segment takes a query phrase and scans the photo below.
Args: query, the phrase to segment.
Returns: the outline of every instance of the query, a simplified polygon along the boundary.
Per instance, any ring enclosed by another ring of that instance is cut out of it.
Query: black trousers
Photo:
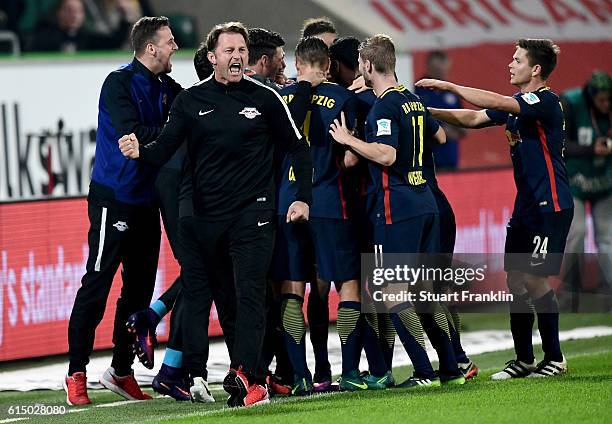
[[[97,200],[92,195],[88,199],[88,212],[90,227],[88,234],[89,254],[86,267],[86,273],[82,279],[82,285],[77,292],[69,323],[68,333],[70,365],[69,373],[84,371],[93,348],[96,329],[102,319],[114,276],[121,263],[123,283],[120,296],[117,301],[113,335],[114,348],[112,365],[121,375],[130,371],[134,356],[132,352],[133,335],[128,333],[125,324],[129,315],[147,307],[150,303],[154,287],[159,253],[160,233],[159,210],[155,207],[135,207]]]
[[[182,248],[179,238],[179,229],[181,225],[187,226],[187,233],[193,232],[193,219],[180,219],[179,196],[181,177],[181,171],[172,169],[161,168],[155,183],[155,192],[159,202],[162,219],[168,240],[174,256],[181,265],[182,261]],[[233,292],[221,291],[223,284],[223,279],[233,275],[231,267],[231,262],[228,257],[215,268],[216,274],[211,276],[211,286],[213,293],[213,299],[216,305],[220,323],[224,333],[227,346],[231,356],[233,339],[235,314],[235,296]],[[170,321],[170,331],[168,343],[169,348],[179,351],[183,351],[181,324],[183,310],[181,298],[182,274],[182,269],[181,274],[175,281],[159,298],[166,306],[168,311],[172,310]],[[204,353],[204,372],[202,376],[207,380],[206,364],[208,357],[209,346],[208,341],[208,332],[206,337],[198,341]],[[221,276],[215,279],[215,275]]]
[[[205,312],[205,319],[199,323],[207,330],[196,339],[190,334],[183,335],[182,327],[184,308],[182,280],[179,280],[177,297],[171,317],[170,335],[168,342],[168,348],[179,351],[183,351],[183,336],[194,345],[197,351],[202,353],[202,367],[197,374],[207,379],[207,371],[206,366],[209,354],[208,321],[213,300],[216,306],[219,322],[222,329],[230,358],[232,354],[235,331],[234,327],[236,315],[236,301],[233,283],[233,270],[229,254],[222,257],[214,269],[206,273],[209,277],[204,281],[210,288],[213,298],[204,302],[203,309],[209,312]],[[185,248],[198,249],[189,236],[194,234],[194,217],[182,217],[179,222],[179,232],[185,239]],[[160,299],[167,295],[174,289],[175,283]],[[197,253],[197,250],[191,252]]]
[[[221,295],[226,295],[235,289],[235,320],[230,312],[220,317],[234,322],[234,329],[230,367],[235,368],[242,366],[247,373],[256,375],[262,347],[265,327],[266,280],[272,254],[274,238],[274,211],[258,209],[254,206],[244,210],[235,218],[222,221],[210,221],[200,217],[193,217],[193,227],[191,232],[188,226],[180,226],[180,234],[183,255],[183,289],[182,297],[183,311],[181,321],[184,365],[192,375],[202,374],[205,351],[202,346],[202,340],[206,340],[210,306],[213,296],[213,282],[224,284],[220,291]],[[230,267],[226,270],[219,266],[229,260]],[[232,304],[225,299],[224,304]]]

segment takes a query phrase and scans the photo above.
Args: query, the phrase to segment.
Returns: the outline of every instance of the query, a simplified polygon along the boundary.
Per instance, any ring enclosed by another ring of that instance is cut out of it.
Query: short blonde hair
[[[389,36],[382,34],[377,34],[363,41],[359,47],[359,53],[363,61],[364,60],[369,60],[377,72],[384,74],[391,74],[395,72],[396,59],[394,43]]]

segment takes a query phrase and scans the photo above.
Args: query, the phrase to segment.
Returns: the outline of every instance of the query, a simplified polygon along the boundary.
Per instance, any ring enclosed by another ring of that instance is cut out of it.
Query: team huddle
[[[229,406],[236,407],[267,403],[272,395],[306,396],[316,392],[378,390],[396,387],[420,390],[446,385],[461,385],[479,373],[460,343],[461,320],[455,305],[436,302],[398,302],[385,304],[385,314],[369,308],[361,277],[361,253],[444,255],[446,267],[451,265],[456,233],[453,209],[437,183],[432,148],[447,141],[440,121],[466,129],[505,124],[518,192],[507,235],[505,269],[511,294],[510,321],[516,357],[491,379],[549,377],[568,371],[559,343],[557,301],[545,278],[557,274],[574,210],[563,160],[564,124],[558,97],[544,84],[555,66],[559,48],[549,40],[519,39],[510,67],[511,83],[521,90],[512,97],[432,79],[419,80],[417,87],[451,92],[483,110],[431,108],[397,80],[395,46],[387,35],[375,35],[361,42],[353,37],[339,37],[328,19],[307,20],[295,50],[297,80],[284,76],[284,41],[279,34],[262,28],[247,29],[237,21],[216,25],[193,57],[200,82],[184,90],[170,76],[172,54],[178,49],[166,17],[144,17],[131,30],[135,60],[108,75],[101,92],[95,162],[88,198],[90,225],[87,270],[77,295],[69,326],[69,371],[63,382],[69,405],[88,404],[86,366],[93,348],[95,329],[102,318],[113,277],[121,263],[123,283],[115,317],[113,361],[99,383],[129,400],[150,399],[134,379],[132,367],[135,354],[146,368],[154,368],[155,327],[172,310],[170,336],[159,374],[153,379],[153,391],[182,401],[215,402],[208,385],[208,319],[214,301],[231,362],[223,384]],[[160,239],[160,211],[172,250],[182,269],[179,277],[162,296],[151,304]],[[334,384],[327,349],[329,318],[328,293],[333,282],[338,293],[337,327],[342,353],[342,373]],[[412,377],[396,383],[392,372],[394,343],[397,335],[415,367]],[[534,357],[531,335],[536,313],[545,356],[539,363]],[[308,369],[306,357],[306,317],[315,357],[315,370]],[[425,348],[425,334],[438,354],[439,369],[433,368]],[[362,351],[367,355],[368,371],[358,370]],[[310,283],[306,315],[303,306]]]

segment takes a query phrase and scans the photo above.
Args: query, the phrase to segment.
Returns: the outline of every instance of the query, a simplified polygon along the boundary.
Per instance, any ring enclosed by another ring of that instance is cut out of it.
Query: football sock
[[[362,316],[360,323],[362,329],[363,345],[369,365],[369,370],[372,375],[379,377],[383,376],[388,370],[384,356],[381,348],[378,319],[377,313],[367,313]]]
[[[539,331],[542,341],[542,348],[544,352],[544,359],[559,362],[563,360],[560,346],[559,335],[559,314],[556,296],[553,290],[549,290],[545,295],[538,299],[533,300],[533,304],[537,314]]]
[[[445,312],[446,317],[448,322],[449,332],[455,355],[458,362],[464,363],[469,361],[469,360],[461,344],[460,336],[461,328],[461,319],[456,306],[448,306],[441,305]]]
[[[390,317],[401,341],[412,362],[415,371],[414,376],[422,378],[435,378],[434,372],[426,352],[424,338],[423,328],[418,316],[412,305],[400,304],[391,309]]]
[[[166,367],[179,368],[179,370],[182,366],[183,360],[183,352],[170,348],[166,348],[162,364],[168,366]]]
[[[337,329],[341,340],[342,360],[342,374],[345,375],[353,371],[358,371],[361,349],[361,336],[360,338],[361,329],[358,325],[361,313],[361,303],[356,301],[342,301],[338,305]]]
[[[273,335],[274,353],[276,360],[276,365],[275,374],[285,381],[292,381],[293,377],[293,373],[290,361],[284,341],[281,318],[281,302],[274,302],[272,308],[274,308],[274,312],[277,324],[273,330]]]
[[[166,305],[159,299],[153,302],[146,312],[150,322],[156,326],[167,313],[168,311]]]
[[[456,330],[458,335],[460,336],[461,330],[462,328],[461,317],[459,313],[458,307],[455,305],[450,305],[447,309],[449,314],[452,321],[452,324],[455,329]]]
[[[458,368],[453,346],[451,342],[448,320],[445,313],[438,303],[436,304],[433,313],[423,313],[419,315],[423,328],[433,346],[438,354],[440,371],[441,376],[456,376],[462,374]]]
[[[389,370],[392,370],[393,357],[396,334],[395,328],[388,313],[378,314],[380,340],[379,342],[382,349],[383,355],[386,365]]]
[[[328,357],[328,348],[327,344],[328,340],[329,316],[329,308],[327,295],[322,299],[317,290],[316,282],[311,284],[311,290],[308,299],[307,312],[310,334],[310,338],[313,348],[315,360],[315,374],[331,374],[331,369]]]
[[[293,370],[295,381],[306,378],[307,372],[305,346],[305,337],[306,327],[302,308],[303,302],[303,298],[297,295],[291,294],[284,294],[282,299],[281,314],[283,334],[287,351]]]
[[[510,304],[510,327],[513,338],[515,351],[518,360],[527,363],[533,363],[534,359],[532,340],[532,332],[535,319],[532,307],[529,301],[529,295],[526,293],[521,295],[514,295],[513,301]]]

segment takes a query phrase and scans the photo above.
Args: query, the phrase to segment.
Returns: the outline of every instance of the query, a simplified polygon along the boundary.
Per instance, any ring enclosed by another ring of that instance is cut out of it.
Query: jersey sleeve
[[[513,97],[517,100],[520,106],[520,115],[537,118],[541,118],[549,115],[551,110],[554,110],[555,105],[552,98],[545,92],[530,92],[526,93],[518,94]]]
[[[491,121],[496,125],[503,125],[507,123],[508,117],[510,115],[506,112],[501,111],[493,109],[486,109],[485,112]]]
[[[428,139],[432,138],[437,132],[440,128],[440,124],[433,117],[427,108],[425,108],[426,113],[425,118],[425,138]]]
[[[397,149],[399,144],[399,126],[397,113],[395,113],[387,107],[377,107],[373,112],[371,119],[372,120],[371,125],[373,126],[374,130],[369,141],[387,145]]]
[[[357,97],[351,94],[345,102],[342,108],[342,112],[344,112],[346,122],[347,126],[350,130],[355,130],[358,124],[359,113],[358,112]],[[340,119],[340,117],[337,118]]]
[[[184,109],[185,98],[187,94],[184,90],[177,97],[173,103],[169,113],[168,120],[156,140],[146,145],[140,145],[140,151],[139,160],[153,165],[160,166],[167,162],[186,139],[190,126],[189,124],[190,120]]]
[[[449,108],[461,109],[462,107],[461,100],[458,96],[453,93],[445,93],[450,95],[450,97],[448,97],[449,101],[451,97],[452,99],[452,101],[448,103],[448,108],[451,109]]]

